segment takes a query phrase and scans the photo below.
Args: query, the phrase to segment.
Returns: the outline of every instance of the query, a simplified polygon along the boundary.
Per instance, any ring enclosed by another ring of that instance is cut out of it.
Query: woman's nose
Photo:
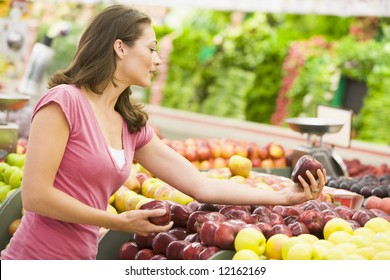
[[[154,52],[153,59],[153,63],[157,66],[161,65],[162,63],[162,62],[157,52]]]

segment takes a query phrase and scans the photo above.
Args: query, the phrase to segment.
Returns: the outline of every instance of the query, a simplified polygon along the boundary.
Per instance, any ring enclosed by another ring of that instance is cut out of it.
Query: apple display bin
[[[22,217],[22,209],[21,190],[19,187],[15,192],[11,194],[11,196],[6,199],[0,206],[0,250],[3,250],[8,244],[11,237],[9,234],[9,225],[15,220]]]
[[[119,260],[119,252],[121,245],[128,241],[133,240],[134,234],[125,232],[111,230],[107,230],[102,236],[99,241],[98,248],[97,260]],[[222,250],[213,255],[209,260],[231,260],[235,252],[235,251],[226,250]]]

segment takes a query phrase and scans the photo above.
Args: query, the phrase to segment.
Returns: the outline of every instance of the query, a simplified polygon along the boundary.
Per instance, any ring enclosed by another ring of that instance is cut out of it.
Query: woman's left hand
[[[314,176],[309,172],[311,171],[306,171],[306,174],[310,180],[310,184],[304,180],[300,175],[298,178],[301,184],[293,184],[289,194],[287,198],[287,204],[298,204],[309,200],[318,199],[326,183],[326,170],[324,169],[322,170],[318,169],[317,172],[318,179],[316,180]],[[302,189],[303,186],[303,191]]]

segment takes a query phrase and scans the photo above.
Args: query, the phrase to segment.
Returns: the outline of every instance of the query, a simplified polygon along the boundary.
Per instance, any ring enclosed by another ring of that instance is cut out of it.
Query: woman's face
[[[122,44],[123,56],[117,62],[117,69],[115,75],[119,82],[123,82],[127,84],[127,86],[132,85],[136,85],[142,87],[147,87],[151,85],[151,80],[157,69],[157,66],[161,64],[161,60],[156,51],[156,47],[157,43],[155,33],[153,29],[150,25],[146,25],[144,29],[143,34],[135,43],[132,47]]]

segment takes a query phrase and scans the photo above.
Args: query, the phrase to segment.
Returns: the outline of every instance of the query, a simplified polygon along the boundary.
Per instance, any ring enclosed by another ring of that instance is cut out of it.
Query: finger
[[[173,225],[173,221],[172,221],[166,225],[161,226],[159,225],[151,224],[153,225],[150,229],[151,232],[163,232],[167,231],[171,229]]]
[[[307,182],[305,181],[301,175],[299,175],[298,178],[304,190],[304,192],[306,196],[306,197],[311,196],[311,189]]]
[[[319,187],[321,191],[326,183],[326,172],[324,168],[322,171],[318,169],[317,172],[317,173],[319,180]]]
[[[306,171],[306,175],[307,175],[310,181],[310,185],[311,185],[313,190],[317,190],[317,187],[318,183],[316,179],[310,171]]]
[[[146,217],[158,217],[163,215],[166,214],[166,210],[164,209],[153,209],[149,210],[142,210]]]

